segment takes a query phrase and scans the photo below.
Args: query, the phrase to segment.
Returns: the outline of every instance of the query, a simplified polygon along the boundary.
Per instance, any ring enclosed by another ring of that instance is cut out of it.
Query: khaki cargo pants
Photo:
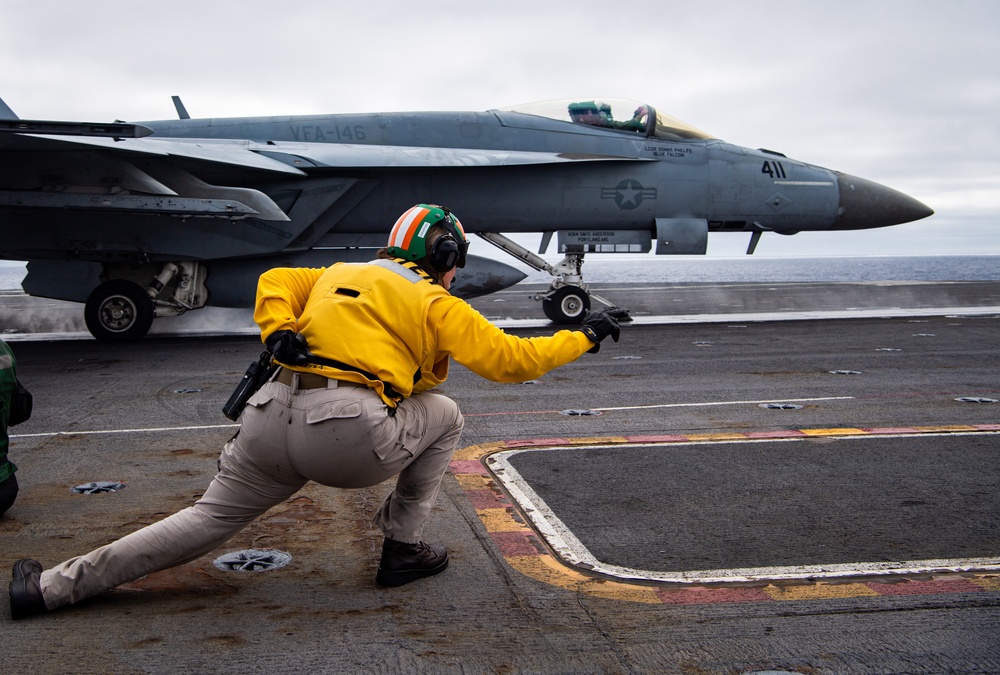
[[[379,509],[374,520],[387,538],[410,543],[418,542],[463,429],[463,418],[455,401],[434,393],[419,394],[402,401],[393,416],[373,390],[330,381],[326,388],[303,389],[296,374],[288,385],[271,380],[249,400],[237,435],[225,445],[219,460],[219,471],[198,503],[113,543],[44,571],[40,583],[48,610],[76,602],[155,571],[189,562],[217,548],[264,512],[292,496],[309,480],[331,487],[354,488],[373,486],[398,474],[396,486]]]

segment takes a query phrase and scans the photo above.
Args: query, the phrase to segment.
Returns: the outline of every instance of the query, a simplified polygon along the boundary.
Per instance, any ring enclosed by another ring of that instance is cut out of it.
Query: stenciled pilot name
[[[683,159],[693,154],[692,148],[682,147],[668,147],[648,145],[643,148],[644,151],[649,152],[655,157],[681,158]]]
[[[618,234],[614,231],[565,231],[565,237],[571,240],[575,243],[581,244],[602,243],[614,243]]]

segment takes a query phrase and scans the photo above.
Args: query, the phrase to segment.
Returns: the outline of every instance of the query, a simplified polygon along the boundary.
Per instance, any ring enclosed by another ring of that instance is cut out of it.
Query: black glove
[[[584,319],[579,329],[595,344],[588,353],[598,353],[600,346],[600,342],[610,335],[615,342],[619,341],[620,331],[618,320],[628,318],[628,311],[615,307],[611,307],[593,312],[589,312]]]
[[[304,337],[290,330],[282,330],[272,334],[265,340],[265,344],[275,360],[286,365],[303,365],[307,364],[311,355]]]

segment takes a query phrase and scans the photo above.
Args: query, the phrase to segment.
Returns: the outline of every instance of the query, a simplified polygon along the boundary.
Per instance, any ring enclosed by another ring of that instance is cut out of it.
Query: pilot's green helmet
[[[585,101],[583,102],[573,102],[568,105],[568,110],[571,115],[577,115],[591,113],[598,113],[598,104],[594,101]]]
[[[590,101],[573,102],[568,105],[568,111],[571,117],[573,117],[590,114],[594,115],[598,115],[603,119],[610,120],[612,115],[611,105],[603,101],[590,100]]]
[[[412,261],[426,260],[434,270],[442,272],[458,267],[465,267],[468,243],[463,227],[457,218],[447,208],[435,205],[419,204],[410,208],[399,217],[390,233],[387,249],[388,255]],[[435,225],[442,227],[447,233],[436,240],[429,248],[426,239]]]

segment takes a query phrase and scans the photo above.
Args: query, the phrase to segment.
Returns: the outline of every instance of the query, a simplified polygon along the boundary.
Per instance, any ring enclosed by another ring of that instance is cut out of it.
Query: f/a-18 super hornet
[[[396,217],[414,203],[438,202],[454,210],[469,230],[532,267],[550,272],[554,281],[540,297],[543,313],[555,323],[577,323],[592,303],[580,269],[586,253],[705,254],[708,232],[749,232],[751,254],[762,234],[876,228],[928,217],[933,211],[912,197],[870,181],[796,160],[774,151],[741,147],[719,140],[649,105],[617,98],[553,101],[478,112],[416,112],[193,119],[175,96],[178,119],[136,123],[89,123],[20,119],[0,100],[0,258],[29,261],[22,287],[27,294],[83,302],[87,327],[99,340],[123,342],[142,338],[154,320],[207,306],[250,307],[259,273],[274,266],[326,266],[336,261],[366,261],[382,246]],[[472,256],[452,288],[465,298],[497,291],[524,278],[522,271],[488,258]],[[539,232],[544,254],[556,233],[561,262],[552,265],[503,234]]]

